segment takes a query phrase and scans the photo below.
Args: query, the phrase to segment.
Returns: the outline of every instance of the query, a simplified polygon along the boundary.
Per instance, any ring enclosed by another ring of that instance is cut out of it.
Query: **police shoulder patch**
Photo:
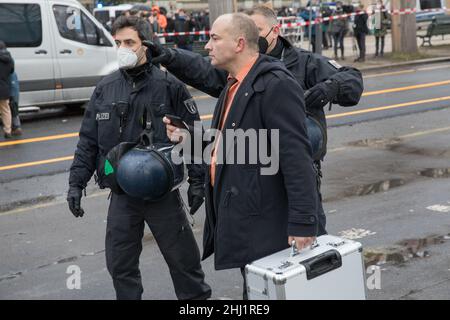
[[[196,104],[193,98],[191,98],[184,101],[183,102],[185,106],[189,113],[194,114],[196,114],[198,112]]]
[[[328,63],[332,65],[334,68],[338,69],[342,68],[342,66],[334,60],[328,60]]]

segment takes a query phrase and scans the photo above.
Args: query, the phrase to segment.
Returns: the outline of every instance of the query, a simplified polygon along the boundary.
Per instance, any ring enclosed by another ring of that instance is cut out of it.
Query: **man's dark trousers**
[[[357,40],[358,47],[360,52],[360,54],[359,58],[361,59],[365,59],[366,49],[366,34],[364,33],[356,33],[355,36]]]
[[[139,267],[139,259],[142,249],[142,241],[145,222],[147,223],[168,265],[178,299],[208,299],[211,294],[211,289],[204,281],[204,274],[201,268],[199,250],[183,208],[180,194],[176,190],[159,202],[150,202],[130,197],[126,195],[119,195],[113,194],[108,212],[106,236],[106,260],[108,270],[112,277],[117,299],[141,299],[143,289]],[[153,270],[149,278],[158,279],[160,270]]]

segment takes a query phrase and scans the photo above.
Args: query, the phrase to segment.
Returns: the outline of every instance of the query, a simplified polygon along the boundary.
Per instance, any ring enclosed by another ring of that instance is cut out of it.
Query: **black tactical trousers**
[[[211,295],[211,289],[204,281],[204,275],[200,263],[200,253],[191,228],[187,219],[181,203],[181,197],[176,190],[162,200],[154,203],[130,197],[126,195],[112,195],[108,213],[105,245],[107,269],[112,277],[117,299],[141,299],[143,289],[139,267],[139,259],[142,249],[142,243],[145,221],[149,227],[168,265],[175,290],[178,299],[208,299]],[[154,270],[153,276],[158,277],[159,270]]]

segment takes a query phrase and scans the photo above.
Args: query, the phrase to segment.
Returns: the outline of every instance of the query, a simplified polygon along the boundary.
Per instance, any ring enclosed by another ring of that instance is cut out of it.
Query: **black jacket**
[[[14,71],[14,61],[9,53],[5,48],[0,51],[0,100],[5,100],[10,98],[11,87],[10,76]]]
[[[368,17],[367,13],[363,13],[363,14],[356,15],[354,21],[354,33],[357,34],[369,34],[369,30],[367,24]]]
[[[258,129],[279,130],[279,169],[275,175],[261,175],[261,168],[268,167],[258,158],[257,164],[218,164],[216,168],[215,186],[211,188],[209,169],[206,178],[206,217],[203,242],[204,246],[203,260],[215,252],[215,268],[221,269],[241,267],[250,262],[287,247],[288,236],[316,236],[318,226],[318,197],[316,177],[311,156],[311,148],[306,133],[303,91],[292,76],[279,61],[271,57],[261,55],[237,91],[223,129],[238,130]],[[216,128],[219,121],[219,107],[223,99],[227,73],[214,67],[199,55],[185,50],[176,50],[174,61],[165,66],[178,77],[190,85],[215,97],[219,97],[212,121],[212,128]],[[231,150],[236,149],[236,143],[227,143],[226,134],[222,140],[224,146],[230,145],[223,154],[229,155]],[[249,143],[244,149],[249,155]],[[276,141],[269,140],[269,146]]]
[[[351,67],[339,67],[336,62],[325,57],[305,50],[293,47],[286,39],[279,37],[283,44],[284,50],[283,62],[288,70],[292,73],[300,85],[305,91],[312,88],[317,84],[325,81],[329,79],[336,81],[339,85],[338,95],[334,98],[333,103],[346,107],[356,105],[359,101],[364,90],[363,81],[361,73],[358,69]],[[314,114],[326,128],[325,114],[323,109],[316,109],[306,106],[307,111]]]
[[[199,116],[192,98],[183,84],[170,75],[148,64],[135,70],[133,78],[127,72],[120,70],[108,75],[99,82],[91,98],[83,119],[79,135],[79,139],[73,163],[70,169],[69,184],[84,188],[96,170],[100,188],[104,188],[103,171],[99,166],[104,163],[104,158],[108,151],[121,142],[136,142],[143,129],[144,110],[149,106],[153,112],[154,143],[160,142],[169,143],[162,117],[166,114],[174,114],[182,117],[185,122],[192,125],[195,120],[199,120]],[[204,167],[199,165],[188,165],[189,178],[204,180]],[[120,117],[117,109],[120,101],[128,102],[128,110],[126,118],[122,120],[122,135],[120,131]]]
[[[190,32],[193,26],[191,20],[186,17],[177,17],[174,22],[174,26],[175,32]],[[192,37],[189,35],[177,35],[179,36],[175,36],[174,41],[177,46],[183,46],[187,45],[192,44]]]

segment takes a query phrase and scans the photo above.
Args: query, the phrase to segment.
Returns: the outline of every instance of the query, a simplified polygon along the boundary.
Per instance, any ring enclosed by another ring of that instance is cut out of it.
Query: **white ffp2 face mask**
[[[117,50],[117,54],[118,58],[119,68],[124,69],[130,69],[135,67],[138,61],[138,57],[136,53],[132,50],[128,48],[122,47]]]

